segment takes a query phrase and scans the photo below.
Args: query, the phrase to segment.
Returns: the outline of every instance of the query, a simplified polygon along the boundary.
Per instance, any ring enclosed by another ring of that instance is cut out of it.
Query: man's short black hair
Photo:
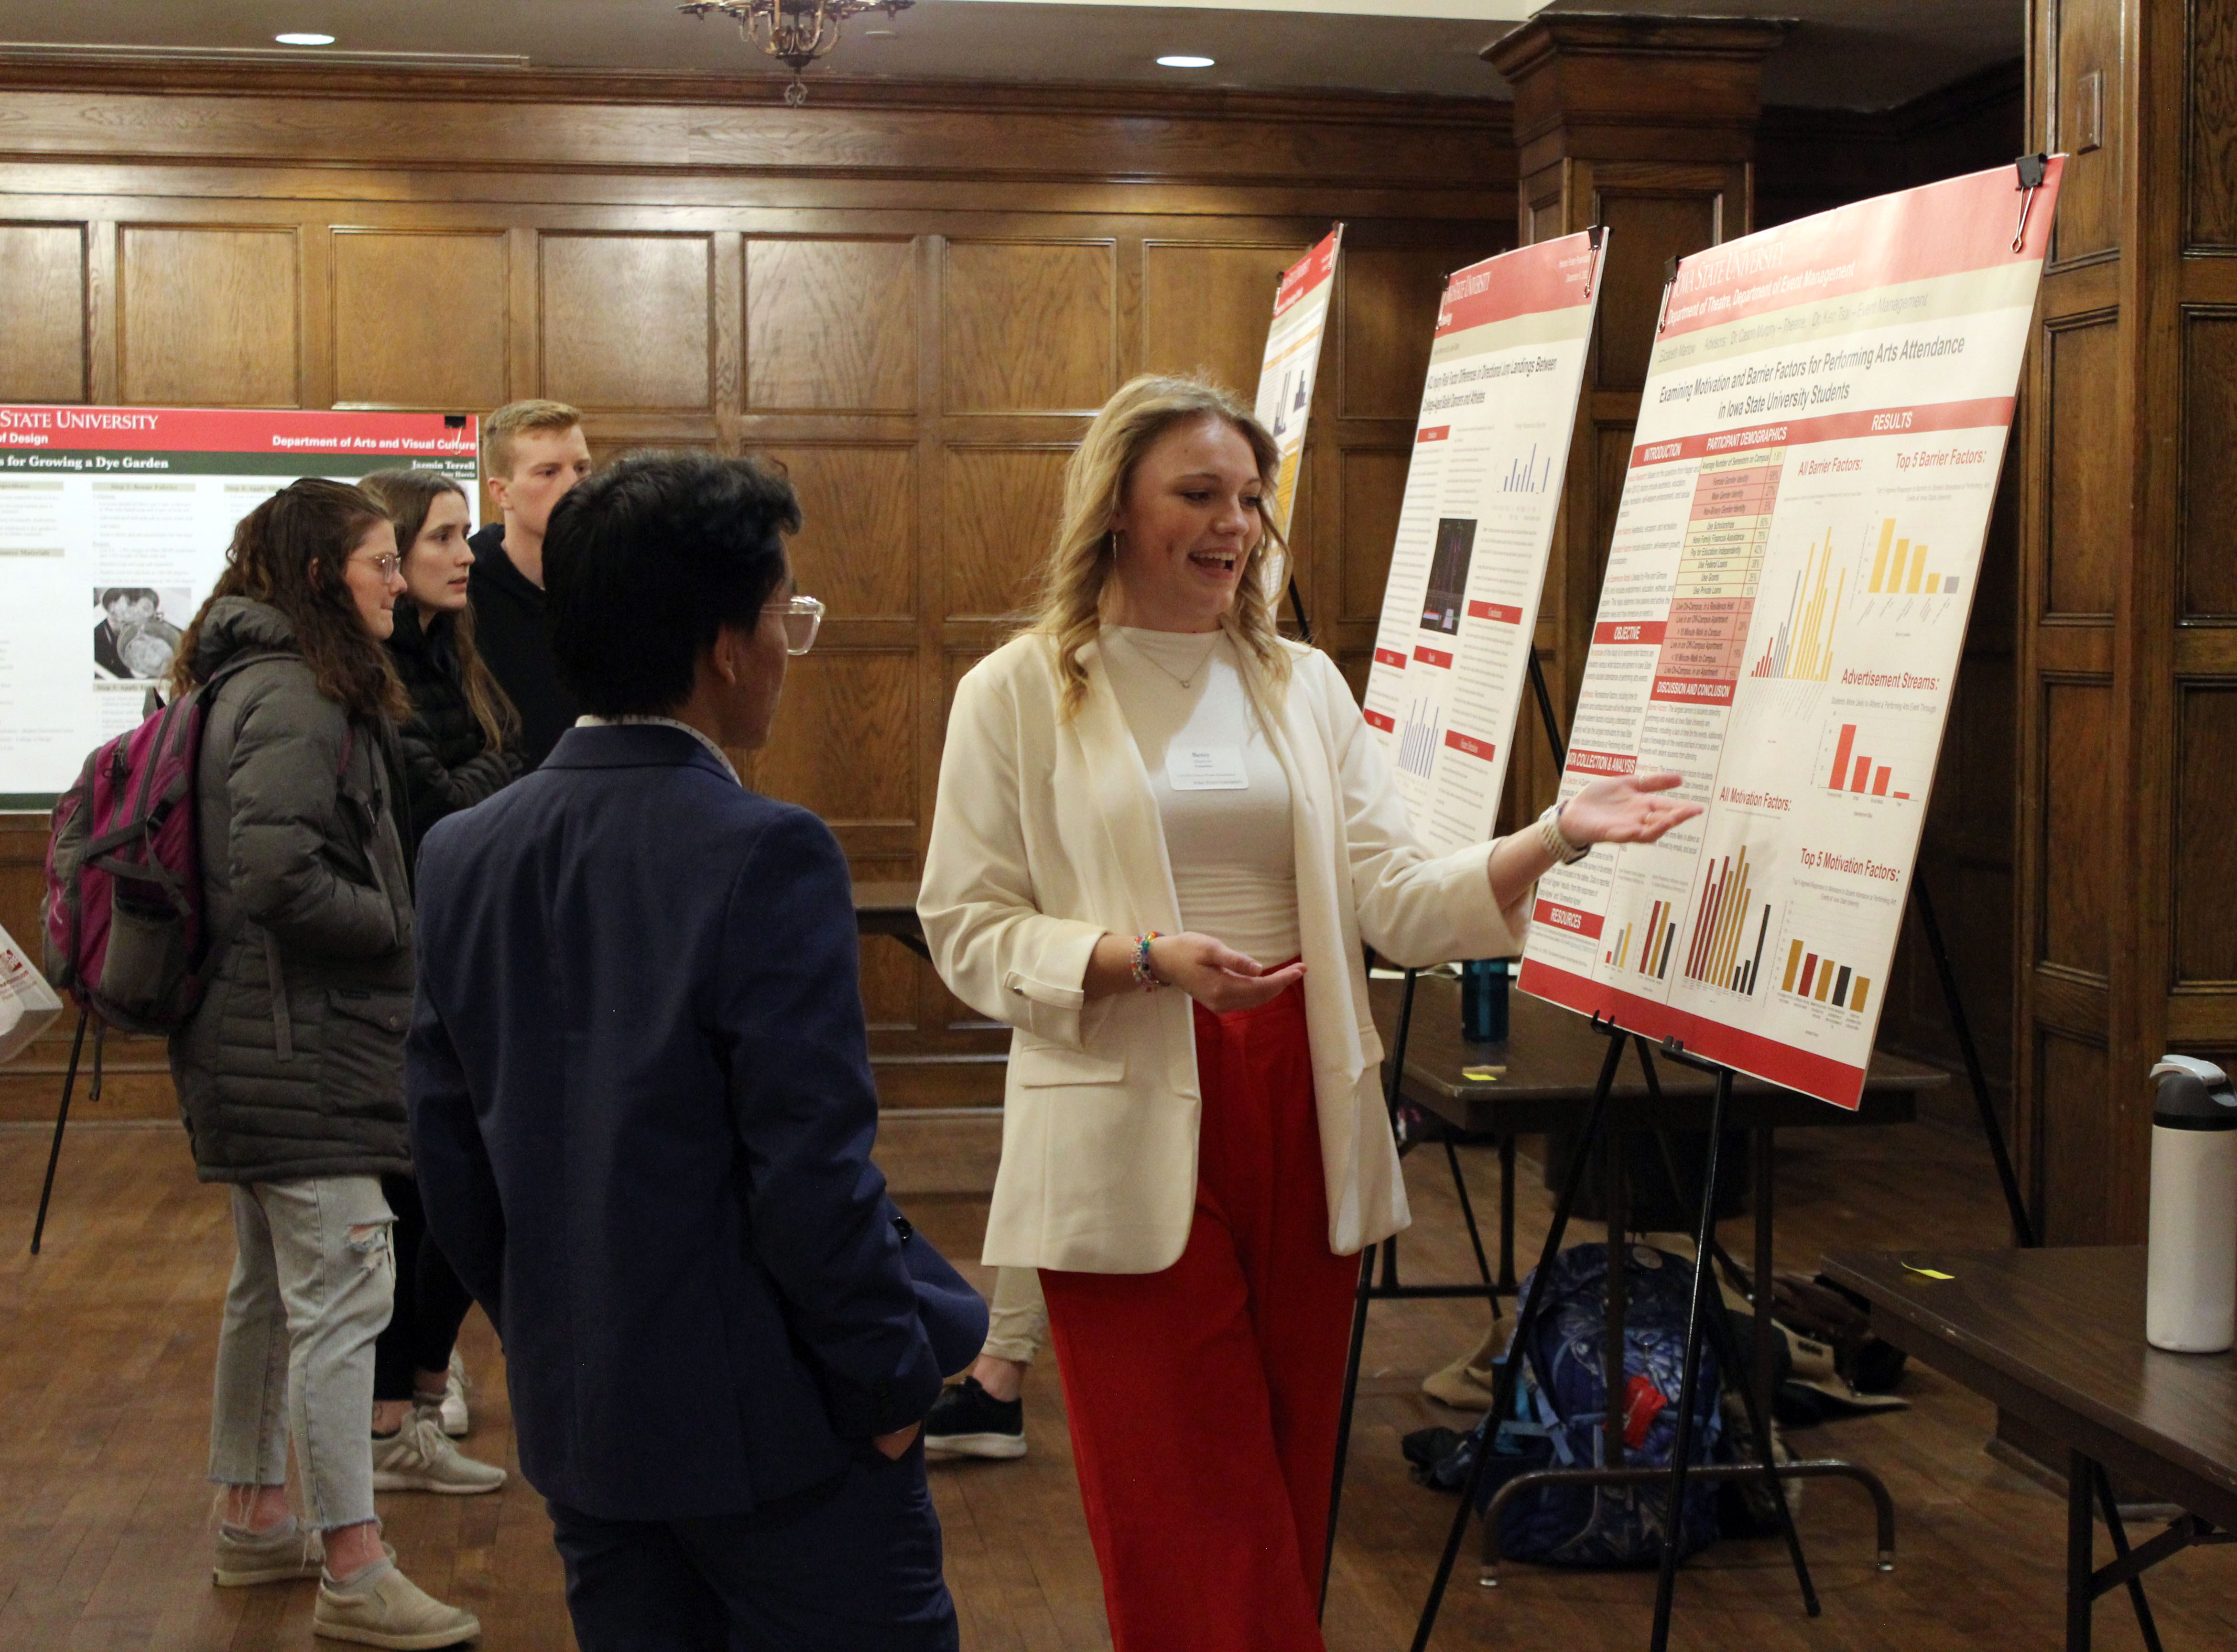
[[[802,518],[794,488],[776,469],[759,460],[667,452],[624,459],[571,489],[551,512],[543,552],[551,638],[558,672],[586,711],[597,716],[658,715],[671,711],[690,696],[696,661],[714,643],[722,625],[751,629],[786,573],[782,534],[798,532]]]

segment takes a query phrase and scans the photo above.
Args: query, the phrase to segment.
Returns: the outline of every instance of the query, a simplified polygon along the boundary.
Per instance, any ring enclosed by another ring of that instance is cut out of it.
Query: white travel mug
[[[2237,1093],[2219,1067],[2196,1058],[2168,1055],[2152,1070],[2158,1087],[2154,1117],[2146,1321],[2147,1338],[2154,1347],[2177,1352],[2217,1353],[2237,1345]]]

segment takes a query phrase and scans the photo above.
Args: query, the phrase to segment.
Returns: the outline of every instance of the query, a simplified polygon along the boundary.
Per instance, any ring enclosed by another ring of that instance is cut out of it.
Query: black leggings
[[[395,1218],[392,1238],[396,1269],[394,1303],[390,1322],[376,1341],[374,1398],[378,1401],[406,1401],[415,1398],[415,1371],[444,1371],[472,1298],[428,1232],[415,1179],[409,1175],[391,1173],[381,1176],[382,1191]]]

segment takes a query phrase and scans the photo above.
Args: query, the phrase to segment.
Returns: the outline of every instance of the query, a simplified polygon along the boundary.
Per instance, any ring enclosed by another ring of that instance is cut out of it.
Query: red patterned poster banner
[[[299,476],[351,480],[383,468],[435,468],[459,481],[478,510],[478,421],[471,416],[415,413],[0,406],[0,808],[45,808],[76,776],[88,752],[107,737],[139,722],[146,690],[168,674],[180,637],[215,582],[239,519]]]
[[[1594,229],[1508,253],[1451,275],[1440,309],[1364,703],[1366,720],[1382,737],[1416,829],[1435,850],[1451,850],[1491,836],[1526,681],[1536,618],[1600,291],[1607,232]]]
[[[2053,156],[2031,195],[2009,167],[1864,202],[1712,248],[1682,261],[1666,293],[1573,727],[1564,796],[1606,773],[1675,769],[1707,812],[1653,845],[1608,846],[1541,879],[1521,988],[1653,1038],[1675,1034],[1695,1054],[1844,1107],[1856,1107],[1876,1034],[1994,500],[2063,162]]]

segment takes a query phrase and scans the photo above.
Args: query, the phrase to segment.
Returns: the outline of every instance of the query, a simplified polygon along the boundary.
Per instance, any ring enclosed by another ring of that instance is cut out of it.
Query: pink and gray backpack
[[[285,656],[268,652],[236,656],[202,684],[153,712],[137,728],[102,743],[89,757],[77,782],[61,796],[53,812],[43,911],[46,973],[56,989],[68,991],[108,1023],[130,1032],[165,1035],[187,1023],[201,1000],[211,950],[205,924],[195,803],[202,738],[209,706],[220,684],[247,664]]]

